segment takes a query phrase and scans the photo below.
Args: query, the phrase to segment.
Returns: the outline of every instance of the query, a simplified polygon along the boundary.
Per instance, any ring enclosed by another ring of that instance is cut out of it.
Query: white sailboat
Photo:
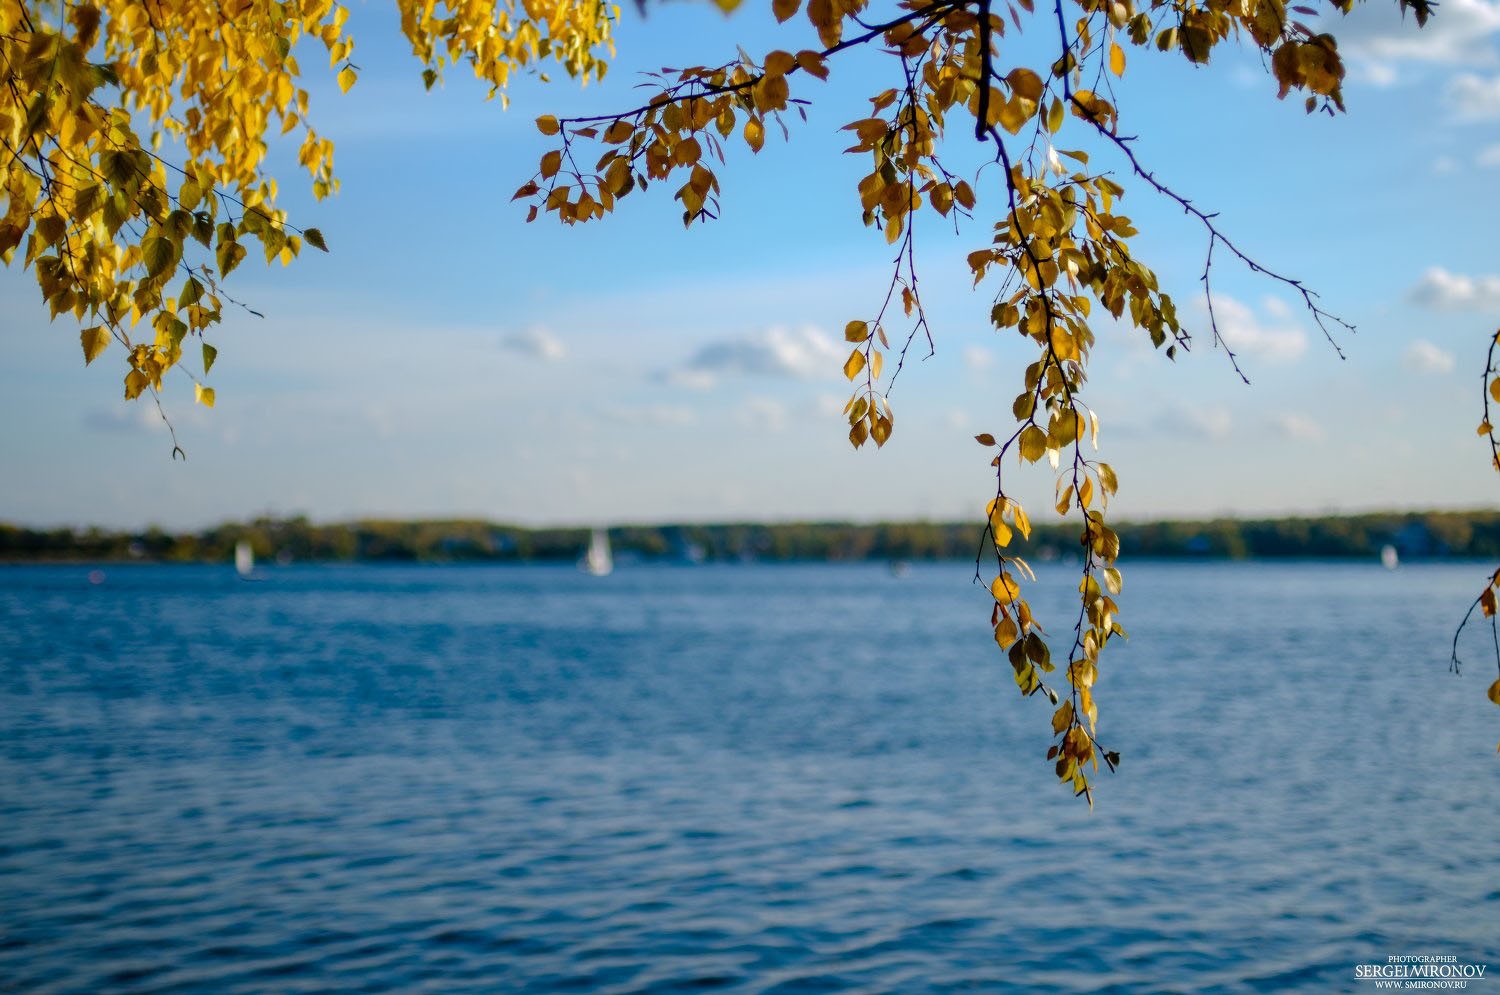
[[[579,566],[593,576],[608,576],[613,570],[613,559],[607,531],[602,528],[594,528],[592,532],[589,546],[586,554]]]
[[[234,563],[237,574],[243,579],[249,579],[254,571],[254,559],[253,550],[250,543],[244,539],[236,544],[234,555]]]

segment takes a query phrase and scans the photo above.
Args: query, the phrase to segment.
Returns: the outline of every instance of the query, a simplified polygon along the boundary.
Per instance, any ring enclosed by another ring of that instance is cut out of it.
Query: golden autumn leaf
[[[854,349],[850,354],[843,367],[843,372],[847,379],[853,381],[865,367],[866,361],[864,353],[858,349]]]
[[[109,331],[103,326],[91,326],[82,330],[80,334],[82,347],[86,365],[90,363],[102,353],[108,344],[110,339]]]
[[[990,589],[992,595],[996,601],[1003,605],[1007,605],[1016,601],[1020,594],[1019,586],[1011,575],[1007,572],[1002,572],[992,583]]]

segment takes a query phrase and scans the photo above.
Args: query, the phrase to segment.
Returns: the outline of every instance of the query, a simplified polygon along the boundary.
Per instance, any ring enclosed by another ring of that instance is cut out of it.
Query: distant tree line
[[[470,520],[368,521],[318,525],[301,517],[222,524],[197,533],[168,533],[156,527],[133,533],[91,529],[39,529],[0,524],[0,561],[96,561],[219,562],[231,559],[237,543],[247,542],[261,561],[517,562],[577,560],[588,543],[588,528],[529,528]],[[1404,559],[1454,558],[1500,558],[1500,512],[1381,513],[1331,517],[1129,523],[1119,525],[1122,555],[1134,558],[1373,558],[1388,544]],[[654,561],[911,561],[973,558],[982,537],[976,524],[914,522],[869,524],[827,523],[624,526],[608,530],[616,558]],[[1042,559],[1075,556],[1076,525],[1048,525],[1034,528],[1030,541],[1016,548],[1024,556]]]

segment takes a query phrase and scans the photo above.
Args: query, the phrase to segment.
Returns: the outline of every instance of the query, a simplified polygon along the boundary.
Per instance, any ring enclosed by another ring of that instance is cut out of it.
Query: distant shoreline
[[[588,545],[588,528],[530,528],[475,520],[363,521],[319,525],[302,518],[227,523],[196,532],[169,533],[163,530],[39,529],[0,523],[0,563],[228,563],[238,543],[247,542],[260,562],[467,563],[575,562]],[[1111,524],[1120,534],[1122,558],[1167,560],[1376,559],[1390,545],[1402,560],[1500,560],[1500,511],[1442,511],[1251,519],[1178,520]],[[626,562],[879,562],[972,561],[987,541],[981,522],[907,522],[864,524],[818,522],[766,524],[746,523],[618,526],[607,530],[615,556]],[[1007,551],[1039,562],[1071,555],[1078,545],[1077,522],[1035,526],[1029,541],[1017,537]]]

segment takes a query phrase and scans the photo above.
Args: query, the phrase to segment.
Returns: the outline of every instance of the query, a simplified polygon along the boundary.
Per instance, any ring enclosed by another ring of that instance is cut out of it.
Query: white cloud
[[[1500,76],[1486,77],[1471,73],[1465,73],[1454,78],[1449,84],[1448,97],[1458,118],[1471,121],[1500,119]]]
[[[757,396],[746,397],[735,415],[736,420],[742,425],[750,428],[774,432],[784,430],[790,422],[788,409],[783,403],[772,398]]]
[[[1454,356],[1449,352],[1426,340],[1416,339],[1407,349],[1403,355],[1403,365],[1418,372],[1445,374],[1453,371],[1455,364]]]
[[[1300,357],[1307,349],[1308,337],[1301,327],[1291,322],[1288,310],[1280,301],[1269,300],[1262,305],[1269,320],[1260,319],[1252,308],[1227,295],[1215,294],[1213,309],[1219,333],[1228,349],[1241,357],[1255,356],[1274,361],[1289,361]]]
[[[1409,299],[1420,306],[1442,311],[1478,310],[1483,311],[1500,310],[1500,276],[1493,275],[1473,277],[1448,272],[1440,267],[1433,267],[1427,271],[1409,293]]]
[[[604,414],[610,421],[633,425],[666,426],[689,426],[697,423],[697,414],[689,407],[661,404],[646,404],[633,406],[618,406],[606,410]]]
[[[1212,440],[1222,440],[1230,434],[1233,420],[1229,410],[1222,406],[1180,404],[1164,411],[1157,417],[1157,426],[1173,434],[1186,434]]]
[[[961,431],[967,428],[971,423],[969,416],[966,412],[956,408],[945,411],[942,416],[942,421],[945,427],[954,431]]]
[[[523,331],[511,333],[502,338],[501,345],[507,350],[545,361],[559,361],[567,354],[561,341],[546,329],[539,327],[534,327]]]
[[[1300,441],[1318,441],[1324,437],[1324,431],[1316,421],[1306,416],[1289,412],[1278,414],[1272,421],[1272,427],[1279,434],[1288,439]]]
[[[1425,26],[1419,29],[1412,14],[1403,15],[1396,3],[1357,3],[1349,15],[1324,18],[1321,26],[1337,37],[1341,53],[1349,57],[1359,76],[1377,84],[1395,83],[1400,64],[1429,64],[1449,67],[1494,65],[1499,60],[1491,36],[1500,31],[1500,0],[1443,0]]]
[[[1292,318],[1292,310],[1286,302],[1279,297],[1265,296],[1262,301],[1262,308],[1271,317],[1280,320],[1286,320]]]
[[[1483,168],[1491,168],[1500,167],[1500,144],[1492,144],[1480,150],[1477,154],[1475,160],[1476,164]]]
[[[167,427],[155,405],[144,400],[106,408],[96,408],[88,410],[83,417],[83,423],[86,428],[104,433],[136,433],[154,431],[165,431]]]
[[[963,349],[961,356],[964,366],[974,370],[985,370],[993,366],[995,358],[993,353],[987,348],[980,346],[968,346]]]
[[[660,380],[670,385],[697,391],[704,391],[712,389],[717,382],[716,375],[706,371],[685,369],[679,368],[666,371],[657,375]]]
[[[819,394],[814,401],[814,409],[819,415],[843,417],[848,398],[829,394]]]
[[[794,331],[780,327],[772,327],[760,332],[703,346],[681,367],[663,374],[665,380],[684,384],[709,385],[720,375],[752,375],[799,379],[828,379],[837,375],[845,355],[831,337],[817,328],[807,327]]]

